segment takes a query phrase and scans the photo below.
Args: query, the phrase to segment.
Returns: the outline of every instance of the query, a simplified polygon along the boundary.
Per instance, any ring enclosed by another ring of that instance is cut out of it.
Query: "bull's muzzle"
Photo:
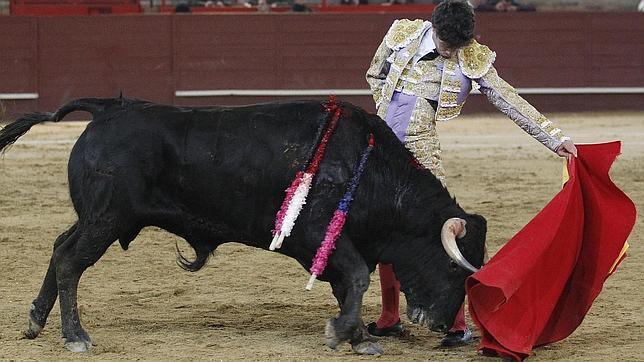
[[[407,310],[407,314],[410,320],[413,324],[422,325],[427,327],[431,330],[437,332],[446,332],[448,329],[447,325],[443,322],[438,321],[433,318],[431,313],[423,308],[418,306],[414,307],[408,305]]]

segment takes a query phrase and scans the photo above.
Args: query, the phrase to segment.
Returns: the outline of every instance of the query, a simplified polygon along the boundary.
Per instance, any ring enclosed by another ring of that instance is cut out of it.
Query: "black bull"
[[[0,150],[14,142],[34,125],[46,121],[60,121],[67,113],[80,110],[90,112],[93,118],[74,146],[69,159],[68,176],[71,199],[79,220],[57,238],[49,266],[40,291],[31,307],[27,337],[35,338],[43,328],[56,299],[60,297],[62,332],[67,349],[84,352],[91,347],[90,337],[80,324],[77,307],[77,288],[82,272],[98,261],[112,243],[118,239],[124,250],[145,226],[157,226],[185,239],[197,251],[194,262],[179,257],[180,266],[192,271],[200,269],[218,246],[231,240],[267,250],[271,241],[275,215],[295,174],[310,159],[329,115],[323,102],[275,103],[238,107],[183,108],[118,98],[114,99],[81,99],[70,102],[54,113],[33,113],[20,118],[0,131]],[[342,341],[349,341],[357,353],[380,353],[380,349],[368,336],[361,317],[362,298],[369,285],[370,274],[378,262],[393,264],[406,298],[410,319],[438,331],[445,331],[451,325],[464,298],[464,279],[471,273],[458,266],[448,256],[441,245],[440,228],[447,219],[457,217],[467,220],[467,234],[457,242],[462,254],[476,266],[482,265],[486,230],[485,218],[466,213],[432,174],[414,164],[410,153],[381,119],[347,103],[341,103],[342,114],[303,209],[290,236],[278,252],[296,259],[305,268],[309,268],[329,222],[371,134],[375,136],[376,145],[369,158],[343,231],[320,279],[329,282],[340,307],[340,315],[329,320],[326,330],[327,344],[334,349]]]

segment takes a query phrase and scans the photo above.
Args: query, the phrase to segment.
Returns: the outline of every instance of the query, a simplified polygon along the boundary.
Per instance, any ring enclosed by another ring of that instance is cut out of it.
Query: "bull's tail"
[[[214,248],[208,246],[204,244],[196,245],[192,245],[195,251],[196,255],[195,259],[192,261],[188,260],[180,251],[177,243],[175,243],[175,247],[177,256],[176,262],[181,268],[187,271],[194,272],[198,271],[205,265],[208,260],[210,255],[214,252]]]
[[[33,126],[40,123],[53,120],[54,113],[36,112],[38,113],[30,113],[9,124],[0,130],[0,152],[8,146],[12,144],[29,130]]]
[[[35,125],[45,122],[57,122],[63,119],[64,116],[74,111],[86,111],[94,115],[105,108],[109,103],[115,101],[108,99],[86,98],[71,101],[63,106],[54,113],[46,112],[37,112],[26,114],[15,121],[10,123],[0,130],[0,153],[8,146],[15,142]]]

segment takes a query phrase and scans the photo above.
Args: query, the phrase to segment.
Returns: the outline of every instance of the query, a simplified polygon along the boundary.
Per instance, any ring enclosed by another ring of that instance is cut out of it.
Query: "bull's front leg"
[[[338,301],[340,308],[340,313],[337,318],[332,318],[328,321],[325,331],[328,346],[335,350],[339,344],[348,340],[352,346],[353,351],[359,354],[379,354],[383,352],[381,348],[372,338],[367,331],[362,320],[361,312],[363,297],[369,286],[369,270],[361,255],[357,252],[349,240],[341,237],[337,242],[337,248],[331,257],[325,273],[328,273],[334,295]]]

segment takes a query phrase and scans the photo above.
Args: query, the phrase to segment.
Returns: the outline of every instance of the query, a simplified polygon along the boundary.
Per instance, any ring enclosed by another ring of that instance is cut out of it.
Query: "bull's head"
[[[474,272],[483,264],[485,251],[485,241],[487,228],[485,219],[478,215],[466,215],[464,219],[458,218],[449,219],[443,223],[440,233],[440,242],[436,240],[438,236],[435,230],[429,240],[423,238],[414,241],[414,250],[422,250],[420,255],[411,255],[412,260],[406,262],[396,263],[396,272],[401,282],[401,288],[407,298],[407,313],[410,319],[414,323],[428,326],[431,330],[444,332],[450,328],[465,296],[464,285],[465,279]]]

